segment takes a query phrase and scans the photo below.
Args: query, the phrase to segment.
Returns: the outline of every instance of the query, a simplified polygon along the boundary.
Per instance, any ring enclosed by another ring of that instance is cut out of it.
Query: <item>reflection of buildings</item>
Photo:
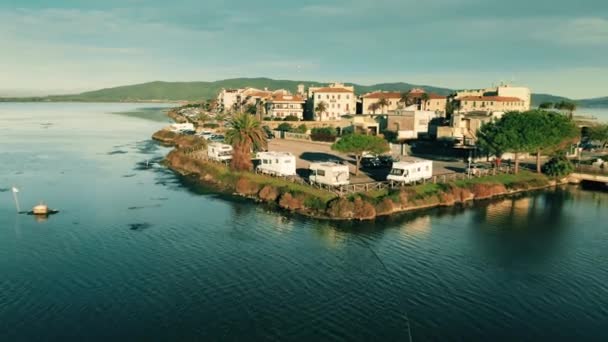
[[[487,205],[486,210],[486,220],[489,222],[503,221],[508,220],[520,222],[527,221],[533,199],[526,197],[527,198],[513,199],[505,199],[498,202]]]
[[[340,232],[335,228],[328,224],[319,224],[314,227],[314,229],[321,241],[328,247],[336,249],[342,247],[343,243],[345,242],[344,233]]]
[[[423,237],[427,236],[430,232],[431,228],[431,216],[429,215],[418,217],[413,220],[406,222],[400,231],[404,233],[409,236],[414,236]]]

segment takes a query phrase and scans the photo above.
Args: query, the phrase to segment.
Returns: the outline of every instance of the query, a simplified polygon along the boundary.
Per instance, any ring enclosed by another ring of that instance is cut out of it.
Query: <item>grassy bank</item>
[[[179,148],[172,151],[166,158],[168,166],[179,173],[197,178],[199,182],[218,191],[237,195],[268,203],[286,210],[318,218],[344,220],[367,220],[382,216],[419,209],[455,205],[477,200],[483,200],[546,187],[555,184],[543,175],[527,172],[521,172],[517,175],[505,174],[439,184],[430,183],[390,190],[374,191],[341,198],[330,192],[286,180],[248,172],[235,172],[227,166],[195,158],[190,149]]]

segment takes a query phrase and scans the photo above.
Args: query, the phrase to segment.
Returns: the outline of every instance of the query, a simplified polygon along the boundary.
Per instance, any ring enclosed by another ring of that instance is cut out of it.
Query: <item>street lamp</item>
[[[468,170],[467,168],[468,178],[472,177],[471,176],[471,164],[472,160],[471,153],[469,150],[469,155],[467,159],[468,163]]]

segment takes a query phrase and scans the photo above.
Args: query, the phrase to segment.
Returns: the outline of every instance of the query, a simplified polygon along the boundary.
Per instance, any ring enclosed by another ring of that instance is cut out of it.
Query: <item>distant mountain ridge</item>
[[[73,101],[96,102],[159,101],[198,101],[205,99],[215,98],[222,88],[233,88],[252,87],[262,89],[285,89],[295,92],[298,84],[303,84],[307,87],[328,84],[324,82],[309,81],[277,80],[266,78],[235,78],[210,82],[169,82],[157,81],[140,84],[108,88],[71,95],[57,95],[42,97],[4,98],[0,97],[0,101]],[[401,82],[383,83],[371,85],[362,85],[351,83],[345,84],[355,86],[356,93],[361,94],[377,90],[394,91],[405,91],[415,88],[422,88],[429,92],[445,95],[452,93],[453,89],[424,85],[420,85]],[[563,97],[546,94],[532,94],[532,104],[536,106],[543,102],[557,102],[570,99]],[[608,107],[608,97],[586,99],[575,101],[582,107]]]

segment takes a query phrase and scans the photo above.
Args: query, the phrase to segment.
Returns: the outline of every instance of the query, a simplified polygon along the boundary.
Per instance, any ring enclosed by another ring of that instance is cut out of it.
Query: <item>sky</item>
[[[608,96],[608,1],[604,0],[302,0],[295,1],[279,0],[250,1],[246,0],[103,0],[0,0],[0,96],[69,93],[153,81],[210,81],[238,77],[268,77],[278,79],[351,82],[363,84],[402,82],[457,88],[479,88],[502,82],[528,86],[536,93],[549,93],[577,99]]]

